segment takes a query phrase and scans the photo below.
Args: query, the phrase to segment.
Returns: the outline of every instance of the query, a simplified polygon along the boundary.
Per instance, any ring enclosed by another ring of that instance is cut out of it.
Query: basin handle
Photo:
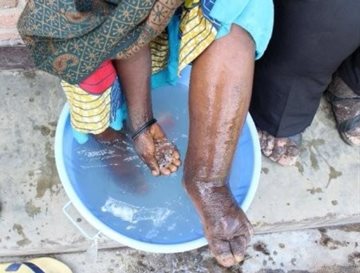
[[[93,235],[89,235],[75,220],[70,214],[69,211],[69,207],[72,206],[72,202],[70,200],[69,202],[65,204],[63,208],[63,212],[65,215],[71,222],[81,233],[82,235],[88,239],[93,241],[98,239],[101,233],[100,231],[99,231]]]

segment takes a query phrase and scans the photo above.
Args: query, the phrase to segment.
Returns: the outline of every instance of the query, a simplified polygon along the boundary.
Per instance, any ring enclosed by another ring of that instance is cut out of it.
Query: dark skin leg
[[[228,267],[238,263],[244,259],[245,249],[252,232],[252,228],[244,213],[233,199],[226,182],[239,135],[240,129],[243,125],[250,101],[253,77],[254,63],[254,44],[247,32],[237,26],[233,25],[230,34],[214,42],[193,64],[190,88],[190,121],[189,144],[185,162],[184,184],[201,218],[210,250],[221,265]]]
[[[151,60],[150,49],[147,45],[134,56],[125,60],[113,60],[113,63],[118,73],[127,103],[129,116],[129,127],[130,131],[134,132],[153,117],[151,102],[150,86],[151,66]],[[149,167],[153,175],[168,175],[177,170],[181,163],[179,154],[176,148],[167,139],[165,134],[156,122],[136,138],[134,142],[135,148],[139,156]],[[97,138],[105,139],[113,138],[113,132],[107,130]]]

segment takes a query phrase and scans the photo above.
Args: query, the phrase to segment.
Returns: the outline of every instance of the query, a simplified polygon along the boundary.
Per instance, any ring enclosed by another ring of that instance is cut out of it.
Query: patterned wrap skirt
[[[115,58],[120,59],[130,57],[146,44],[150,44],[152,59],[152,87],[158,87],[167,84],[175,84],[182,70],[193,61],[215,40],[229,34],[232,24],[237,24],[248,32],[254,41],[256,48],[255,60],[260,58],[266,49],[271,36],[273,24],[273,5],[272,0],[144,0],[95,0],[91,1],[79,0],[30,0],[18,22],[18,29],[25,43],[31,50],[37,67],[62,78],[61,84],[64,90],[70,107],[71,121],[75,138],[81,143],[87,142],[88,134],[100,134],[110,127],[116,130],[120,130],[126,117],[126,106],[121,91],[121,87],[111,60]]]

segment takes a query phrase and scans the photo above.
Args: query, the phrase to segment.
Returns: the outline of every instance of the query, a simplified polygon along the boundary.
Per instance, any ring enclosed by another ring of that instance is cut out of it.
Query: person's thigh
[[[276,0],[275,5],[275,23],[273,35],[268,49],[263,58],[256,66],[253,98],[251,112],[258,127],[276,136],[289,136],[303,131],[311,122],[316,112],[322,94],[331,80],[332,75],[346,57],[350,55],[358,46],[360,26],[360,1],[356,0],[343,1],[339,0],[290,0],[286,1]]]

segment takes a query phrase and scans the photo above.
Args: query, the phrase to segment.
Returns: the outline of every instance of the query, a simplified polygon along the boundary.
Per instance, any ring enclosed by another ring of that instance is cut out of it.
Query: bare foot
[[[134,142],[136,151],[140,157],[149,168],[154,176],[163,175],[169,175],[177,170],[181,164],[180,157],[179,153],[174,145],[169,141],[159,125],[156,123],[152,125],[145,131],[136,138]]]
[[[152,111],[151,94],[150,90],[151,82],[151,53],[150,46],[146,45],[132,57],[122,60],[112,60],[118,74],[128,109],[129,124],[128,125],[132,132],[136,132],[140,129],[141,133],[135,138],[134,143],[135,148],[139,156],[150,169],[154,176],[163,175],[169,175],[177,170],[181,163],[179,154],[175,146],[169,141],[159,125],[155,123],[148,127],[143,132],[142,127],[147,121],[151,122],[153,116]]]
[[[102,149],[106,146],[109,151],[110,155],[104,157],[102,153],[99,153],[99,157],[101,157],[112,172],[116,177],[121,179],[116,179],[115,182],[121,184],[121,187],[126,187],[128,191],[132,192],[141,193],[145,193],[148,189],[145,177],[139,170],[137,165],[133,160],[134,156],[136,156],[136,152],[133,147],[133,143],[131,139],[125,131],[116,131],[111,128],[107,128],[105,132],[94,136],[95,138],[101,145],[99,149]]]
[[[328,88],[327,98],[331,105],[336,120],[337,126],[338,131],[343,140],[348,144],[354,146],[360,146],[360,96],[353,91],[340,77],[336,75],[331,83]]]
[[[259,130],[258,128],[258,133],[259,137],[261,150],[264,156],[268,157],[271,160],[283,166],[290,166],[295,164],[300,154],[301,139],[301,135],[299,134],[292,137],[275,137],[265,131]]]
[[[169,175],[177,170],[181,163],[179,153],[174,145],[169,141],[159,125],[155,123],[148,128],[137,137],[134,142],[135,149],[142,160],[150,169],[154,176],[163,175]],[[103,133],[95,136],[97,140],[103,143],[114,143],[114,140],[119,141],[128,141],[128,138],[122,133],[117,132],[109,128]]]
[[[245,252],[248,243],[253,232],[253,229],[245,214],[242,210],[236,203],[228,187],[221,181],[211,182],[185,181],[185,186],[200,216],[204,229],[205,235],[209,244],[210,250],[220,265],[225,267],[229,267],[239,263],[244,260]]]

